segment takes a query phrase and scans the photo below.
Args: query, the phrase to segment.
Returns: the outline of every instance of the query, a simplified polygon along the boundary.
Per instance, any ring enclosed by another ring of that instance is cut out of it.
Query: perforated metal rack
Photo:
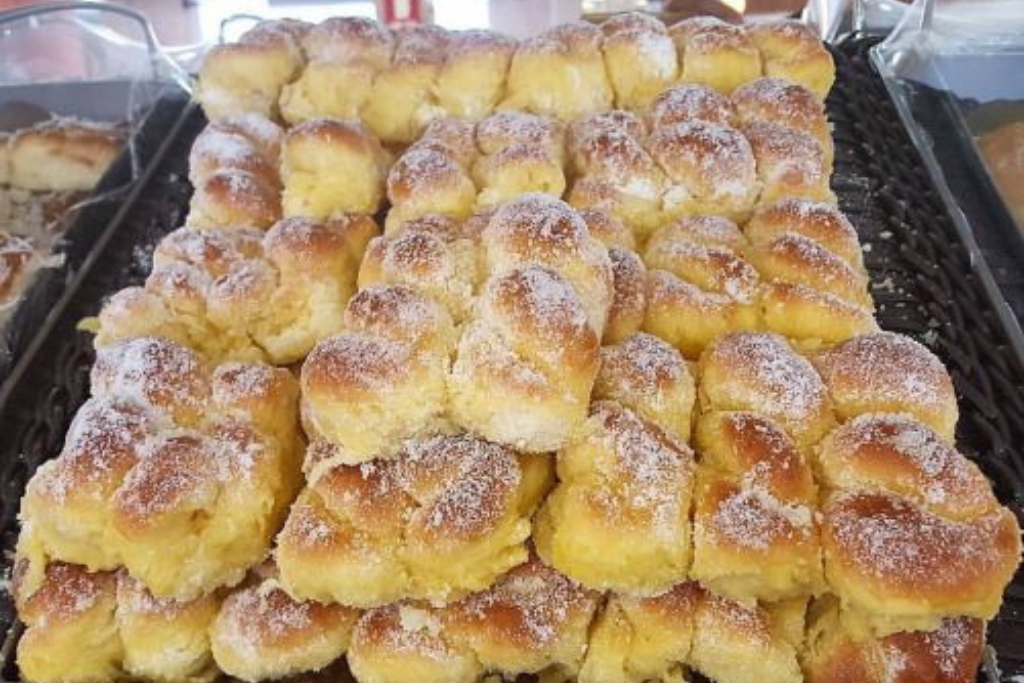
[[[835,187],[842,207],[860,232],[882,327],[912,336],[930,346],[949,367],[960,400],[961,418],[957,433],[960,449],[977,461],[994,483],[997,494],[1024,522],[1024,368],[1016,358],[991,300],[972,271],[969,258],[867,56],[870,40],[849,39],[833,48],[839,79],[827,103],[836,141]],[[6,551],[12,552],[18,532],[16,512],[27,479],[41,462],[58,454],[71,416],[86,397],[92,353],[89,338],[74,327],[81,318],[95,314],[104,297],[145,277],[153,244],[182,221],[191,190],[186,180],[188,148],[204,122],[194,109],[161,133],[165,143],[154,168],[112,220],[119,223],[118,237],[101,246],[98,258],[59,304],[49,326],[28,351],[0,398],[0,538]],[[982,679],[994,683],[996,658],[1004,681],[1024,673],[1024,573],[1008,589],[1003,610],[988,631],[996,657],[989,657]],[[18,681],[13,652],[19,632],[9,598],[0,599],[0,630],[9,634],[2,649],[4,681]],[[351,681],[342,663],[309,680]]]

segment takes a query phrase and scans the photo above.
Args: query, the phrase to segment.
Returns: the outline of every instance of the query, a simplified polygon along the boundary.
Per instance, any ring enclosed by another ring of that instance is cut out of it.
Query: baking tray
[[[833,183],[842,207],[860,232],[882,327],[912,336],[931,347],[949,367],[960,401],[962,415],[957,434],[961,450],[978,462],[994,483],[997,494],[1024,522],[1024,368],[1017,360],[993,303],[971,267],[971,256],[960,241],[867,57],[870,40],[850,39],[833,48],[839,78],[827,104],[835,125],[836,159]],[[0,540],[8,553],[14,546],[18,532],[16,512],[27,479],[41,462],[58,454],[73,413],[88,395],[88,373],[93,357],[89,335],[76,331],[76,321],[95,314],[102,300],[120,288],[144,280],[154,244],[183,220],[191,190],[186,179],[188,149],[204,123],[200,112],[191,109],[168,138],[164,156],[121,210],[119,238],[103,245],[98,259],[102,267],[90,268],[62,300],[49,325],[20,364],[18,376],[0,396],[0,422],[7,436],[0,444]],[[1019,575],[1007,592],[1003,609],[989,630],[990,653],[979,679],[991,683],[1024,674],[1024,575]],[[9,634],[1,650],[4,681],[18,680],[13,654],[19,632],[8,596],[0,600],[0,628]],[[319,674],[300,678],[311,681],[352,681],[342,662]]]

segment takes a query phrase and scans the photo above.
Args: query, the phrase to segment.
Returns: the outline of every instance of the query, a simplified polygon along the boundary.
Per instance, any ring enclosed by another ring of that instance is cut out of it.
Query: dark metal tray
[[[851,39],[834,47],[839,79],[828,101],[830,118],[835,122],[836,168],[833,183],[841,204],[860,232],[882,327],[915,337],[930,346],[948,365],[958,393],[962,415],[957,435],[960,448],[979,463],[995,485],[996,493],[1024,522],[1024,369],[1014,353],[992,300],[974,272],[969,255],[944,209],[866,53],[871,41]],[[75,409],[86,399],[92,354],[89,336],[75,330],[76,321],[96,313],[101,301],[119,288],[142,281],[148,271],[150,250],[159,238],[182,223],[191,189],[186,179],[188,146],[204,124],[200,113],[192,110],[167,137],[168,147],[160,162],[120,210],[118,238],[99,245],[98,266],[89,269],[64,298],[0,396],[0,424],[6,436],[0,443],[0,542],[10,552],[18,534],[16,511],[27,479],[41,462],[57,455],[66,429]],[[1005,681],[1024,672],[1024,573],[1008,589],[1003,610],[990,627],[989,636]],[[0,629],[11,634],[1,650],[4,681],[18,681],[13,652],[18,632],[9,598],[0,599]],[[342,663],[309,680],[351,681]],[[997,681],[992,657],[981,680]]]

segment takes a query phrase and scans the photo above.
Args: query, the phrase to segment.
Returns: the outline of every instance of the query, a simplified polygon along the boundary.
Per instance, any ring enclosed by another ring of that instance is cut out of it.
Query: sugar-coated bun
[[[189,157],[189,179],[193,186],[199,186],[214,173],[230,169],[245,171],[257,177],[265,184],[272,186],[279,186],[280,182],[277,169],[279,158],[273,147],[269,149],[263,146],[259,140],[254,141],[237,127],[230,124],[234,119],[227,119],[225,125],[211,124],[202,131],[193,144]],[[281,131],[277,125],[266,119],[262,119],[268,127]],[[249,120],[260,119],[255,115],[250,115]],[[271,146],[275,143],[267,141]]]
[[[1013,575],[1020,558],[1020,531],[1012,513],[999,505],[981,472],[928,428],[905,415],[865,415],[849,421],[826,438],[818,455],[818,466],[828,494],[823,510],[822,540],[828,584],[847,610],[857,613],[870,628],[882,635],[900,630],[934,629],[942,617],[961,615],[990,619],[998,612],[1003,590]]]
[[[477,272],[477,244],[454,220],[445,216],[426,216],[406,223],[392,233],[374,238],[369,244],[359,271],[359,287],[365,288],[375,285],[403,285],[418,290],[446,307],[456,323],[460,323],[469,316],[480,276]]]
[[[712,411],[749,411],[765,416],[782,426],[796,442],[797,447],[803,449],[815,443],[834,426],[832,406],[825,384],[808,360],[798,355],[779,335],[758,333],[733,333],[722,336],[709,346],[701,356],[698,369],[699,387],[698,395],[700,411],[705,414]]]
[[[241,113],[253,113],[270,118],[277,118],[277,103],[282,88],[299,74],[305,63],[300,40],[307,27],[299,22],[285,20],[262,22],[241,37],[237,43],[214,46],[206,55],[200,68],[196,97],[202,106],[207,118],[214,121]]]
[[[806,133],[817,140],[825,153],[825,166],[830,169],[832,164],[833,146],[831,131],[824,109],[824,104],[812,91],[802,85],[782,78],[762,77],[741,87],[732,94],[731,100],[741,127],[745,128],[757,122],[773,123]]]
[[[284,216],[303,216],[321,220],[348,212],[375,213],[383,201],[387,158],[379,143],[359,122],[328,119],[312,119],[289,129],[283,143],[281,172],[284,188],[282,199]]]
[[[702,591],[696,583],[683,582],[654,597],[641,597],[619,594],[611,594],[592,626],[587,655],[579,677],[580,683],[644,683],[648,681],[672,681],[680,679],[691,648],[695,614]]]
[[[744,127],[744,133],[751,146],[757,165],[758,177],[763,187],[759,199],[760,203],[771,203],[785,198],[796,197],[820,201],[834,201],[835,197],[829,186],[830,167],[826,164],[826,154],[820,143],[809,134],[777,123],[758,121]]]
[[[804,285],[777,281],[762,284],[760,301],[765,328],[790,339],[803,350],[814,351],[825,345],[837,343],[858,335],[876,332],[879,328],[870,308],[851,303],[829,292],[815,289]]]
[[[431,121],[426,127],[422,135],[409,149],[418,148],[424,148],[436,150],[453,160],[465,169],[470,169],[480,155],[481,151],[477,146],[477,130],[478,124],[467,119],[457,118],[439,118]]]
[[[116,622],[124,651],[123,668],[132,679],[161,682],[207,683],[221,674],[213,660],[208,632],[220,605],[220,597],[216,594],[208,594],[191,601],[180,601],[155,597],[140,583],[123,571],[118,573],[116,589],[117,603]]]
[[[782,20],[778,21],[753,24],[747,28],[747,34],[760,52],[764,67],[764,76],[785,78],[805,86],[823,101],[831,88],[835,78],[835,68],[831,55],[810,27],[796,20]]]
[[[801,658],[806,683],[845,683],[851,681],[866,683],[918,683],[925,680],[940,683],[970,683],[976,679],[982,660],[985,641],[985,625],[981,620],[962,617],[943,619],[935,630],[898,632],[884,637],[867,637],[851,632],[843,622],[838,603],[832,596],[814,602],[809,610],[807,644]]]
[[[450,33],[444,64],[437,78],[435,91],[438,105],[448,116],[459,117],[471,120],[482,120],[494,110],[504,95],[506,78],[510,64],[518,42],[504,35],[486,30],[467,30]]]
[[[680,70],[675,46],[665,27],[659,20],[648,14],[636,12],[613,15],[599,26],[603,34],[602,48],[607,75],[615,94],[615,103],[618,108],[638,110],[646,108],[657,94],[665,90],[675,82]]]
[[[295,600],[282,589],[278,580],[271,576],[236,589],[226,597],[209,629],[212,652],[219,668],[231,677],[250,682],[280,679],[293,674],[320,670],[343,655],[348,646],[353,628],[361,612],[341,605]]]
[[[126,678],[121,666],[124,650],[116,628],[116,574],[109,572],[89,573],[81,566],[55,562],[38,567],[40,574],[27,586],[28,573],[33,571],[22,561],[15,570],[12,585],[19,617],[26,627],[17,644],[17,663],[20,674],[25,680],[58,683],[101,683]]]
[[[742,235],[732,222],[722,217],[696,216],[682,219],[661,229],[651,237],[644,252],[644,261],[649,268],[669,272],[680,279],[713,293],[725,295],[741,303],[752,303],[760,280],[757,270],[735,249],[742,244]]]
[[[411,143],[419,136],[430,121],[443,115],[445,111],[437,104],[436,84],[443,67],[449,42],[449,32],[432,25],[419,25],[396,32],[396,48],[390,66],[377,74],[369,97],[360,111],[360,117],[376,136],[388,143]]]
[[[602,32],[594,26],[580,22],[557,26],[521,42],[512,59],[508,73],[505,99],[499,106],[504,109],[523,110],[531,113],[549,115],[565,121],[570,121],[582,115],[611,108],[614,94],[607,73],[601,50]]]
[[[189,227],[202,228],[226,228],[241,226],[267,229],[282,217],[281,193],[277,180],[268,180],[266,175],[257,175],[248,171],[229,168],[213,172],[198,184],[190,202],[190,208],[186,223]]]
[[[481,235],[484,261],[491,277],[499,276],[522,265],[535,264],[551,268],[570,284],[583,305],[592,328],[598,336],[603,334],[614,295],[614,277],[609,257],[604,246],[590,235],[585,220],[568,204],[548,195],[529,193],[510,201],[495,212]]]
[[[770,606],[733,601],[701,589],[694,618],[693,639],[688,661],[691,667],[705,676],[720,683],[745,683],[755,680],[765,683],[799,683],[803,680],[797,659],[796,647],[790,636],[791,630]]]
[[[375,286],[361,291],[350,300],[345,316],[346,331],[322,341],[312,350],[302,366],[303,418],[307,432],[313,438],[324,439],[339,447],[339,456],[346,463],[361,463],[375,458],[394,456],[404,440],[445,431],[445,381],[455,336],[451,317],[442,305],[416,290],[401,286]]]
[[[735,112],[729,98],[706,86],[694,83],[678,85],[664,91],[652,101],[648,115],[648,122],[652,130],[681,123],[697,121],[722,126],[734,126],[737,120]]]
[[[753,149],[747,139],[737,129],[699,122],[688,122],[654,130],[647,142],[647,147],[668,177],[668,188],[664,196],[664,210],[670,216],[705,214],[721,215],[739,221],[746,220],[757,198],[760,188]]]
[[[403,602],[367,611],[356,624],[347,658],[353,675],[362,683],[473,683],[481,678],[485,671],[475,655],[463,643],[452,641],[442,631],[443,626],[437,610],[426,605]]]
[[[703,415],[697,423],[695,443],[701,459],[695,495],[694,530],[694,562],[690,576],[717,593],[738,600],[778,601],[822,591],[823,581],[817,526],[814,517],[817,495],[810,467],[785,431],[770,420],[750,412],[714,412]]]
[[[449,407],[456,423],[489,439],[528,452],[550,452],[567,444],[582,426],[598,366],[599,338],[587,316],[587,311],[571,284],[555,271],[535,264],[515,268],[488,281],[478,302],[478,319],[467,327],[459,343],[449,383]]]
[[[520,144],[542,149],[561,164],[565,159],[565,126],[558,119],[513,110],[496,112],[479,122],[475,127],[476,142],[481,153],[485,155],[493,155],[510,146]]]
[[[615,346],[605,346],[601,352],[601,368],[594,388],[593,399],[614,401],[683,442],[689,442],[691,427],[691,415],[695,400],[695,383],[681,354],[669,344],[649,334],[637,333]]]
[[[794,232],[789,232],[747,249],[747,257],[766,281],[799,285],[818,291],[831,294],[844,301],[869,311],[874,310],[873,301],[868,291],[868,278],[866,274],[857,270],[847,262],[811,238]]]
[[[388,174],[387,181],[387,195],[393,207],[388,215],[388,231],[394,225],[417,217],[434,214],[445,215],[461,220],[468,218],[476,206],[477,190],[468,168],[464,168],[452,155],[428,145],[412,147],[399,158]]]
[[[673,25],[669,30],[678,50],[682,67],[681,81],[705,85],[728,96],[738,87],[761,76],[762,64],[761,56],[743,29],[709,16],[688,19]]]
[[[744,227],[744,234],[755,247],[766,246],[787,233],[795,233],[810,239],[845,261],[858,272],[864,273],[861,248],[856,230],[843,213],[833,204],[800,199],[785,199],[772,204],[759,206]]]
[[[5,147],[6,177],[0,181],[15,188],[36,191],[85,191],[92,190],[121,151],[125,141],[125,134],[111,125],[64,119],[53,119],[19,131],[0,142]]]
[[[603,344],[618,344],[640,331],[643,326],[647,312],[647,271],[640,257],[633,251],[618,247],[612,247],[607,251],[612,264],[614,287],[614,296],[602,339]]]
[[[490,207],[511,201],[526,193],[539,192],[558,198],[564,193],[566,186],[565,176],[560,161],[544,148],[520,142],[504,148],[492,155],[481,158],[473,169],[475,179],[480,191],[477,203],[478,207]]]
[[[447,640],[469,648],[484,668],[511,679],[520,674],[546,673],[560,677],[573,677],[578,671],[586,651],[589,628],[600,599],[600,594],[587,590],[532,556],[529,560],[511,570],[486,590],[470,595],[442,611],[443,634]]]
[[[241,113],[225,117],[211,123],[208,128],[222,132],[244,137],[270,165],[276,168],[280,160],[280,147],[284,133],[282,127],[270,119],[255,113]]]
[[[636,252],[636,240],[633,234],[625,224],[614,216],[606,212],[596,209],[583,209],[578,211],[579,215],[583,218],[591,235],[610,250],[614,247],[626,251]]]
[[[508,449],[465,434],[408,442],[393,460],[346,466],[338,448],[314,441],[306,460],[310,487],[300,497],[278,539],[277,560],[284,586],[292,596],[369,608],[404,598],[420,598],[445,602],[490,585],[496,577],[527,558],[524,543],[530,533],[529,518],[550,485],[551,465],[543,456],[519,456]]]
[[[381,23],[368,18],[352,16],[348,17],[331,17],[311,27],[301,43],[307,56],[310,60],[331,61],[342,63],[364,63],[376,70],[386,68],[390,63],[394,52],[395,40],[391,31]]]
[[[654,595],[685,579],[691,559],[689,518],[692,496],[694,469],[693,454],[682,441],[613,401],[595,402],[583,436],[558,453],[558,483],[539,512],[533,530],[538,553],[549,564],[585,586],[597,590],[616,590],[642,595]]]
[[[949,443],[953,443],[958,414],[955,391],[948,372],[940,360],[927,348],[908,337],[892,333],[876,332],[855,337],[820,354],[813,359],[828,388],[840,419],[848,419],[862,414],[884,412],[910,414],[930,427]]]

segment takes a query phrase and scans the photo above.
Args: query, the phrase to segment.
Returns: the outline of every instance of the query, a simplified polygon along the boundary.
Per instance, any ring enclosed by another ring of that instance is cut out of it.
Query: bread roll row
[[[293,124],[316,118],[360,119],[385,142],[408,144],[417,139],[430,121],[447,116],[478,120],[501,108],[552,116],[566,121],[610,108],[643,109],[657,94],[679,82],[703,84],[727,94],[761,76],[779,76],[804,84],[823,100],[835,76],[831,57],[811,31],[799,23],[785,21],[738,28],[710,18],[690,19],[668,28],[651,16],[636,13],[615,16],[598,26],[581,23],[560,25],[521,42],[486,31],[449,32],[429,25],[392,32],[374,21],[358,18],[332,18],[314,26],[292,21],[263,22],[233,44],[214,47],[202,65],[197,96],[211,121],[245,111]]]

